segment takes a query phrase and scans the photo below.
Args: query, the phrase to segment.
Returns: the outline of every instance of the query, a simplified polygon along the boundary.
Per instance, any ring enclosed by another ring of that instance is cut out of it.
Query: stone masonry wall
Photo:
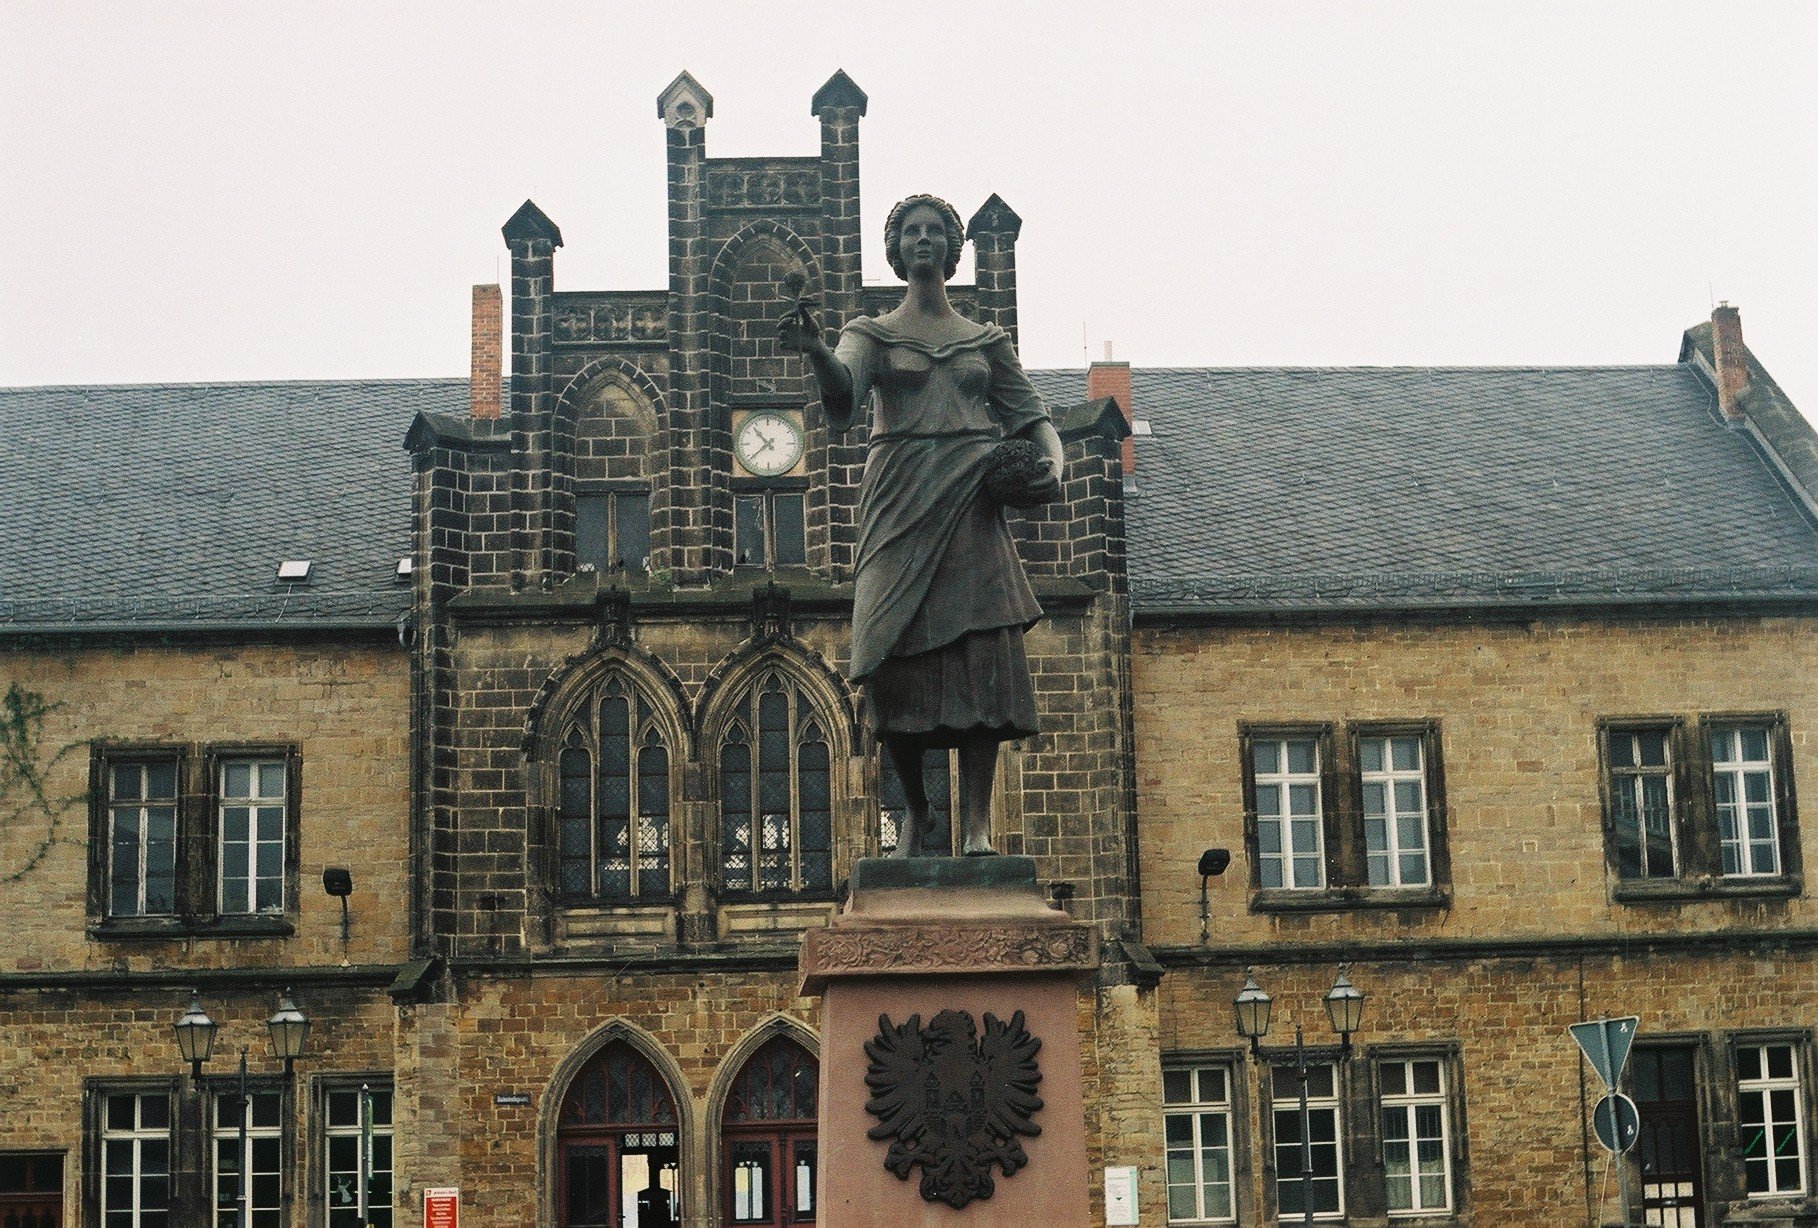
[[[1705,1155],[1706,1197],[1712,1209],[1745,1202],[1734,1157],[1740,1142],[1733,1119],[1724,1114],[1736,1077],[1727,1057],[1729,1040],[1757,1029],[1803,1029],[1808,1038],[1818,1015],[1818,955],[1766,948],[1752,954],[1678,952],[1627,958],[1597,954],[1465,959],[1367,959],[1352,966],[1351,977],[1369,995],[1349,1085],[1362,1113],[1370,1112],[1369,1070],[1374,1054],[1409,1046],[1455,1047],[1462,1086],[1464,1146],[1458,1224],[1595,1226],[1618,1222],[1615,1177],[1606,1180],[1607,1153],[1589,1133],[1590,1112],[1603,1090],[1566,1031],[1579,1020],[1638,1015],[1637,1046],[1668,1041],[1699,1046],[1701,1117],[1714,1148]],[[1257,1068],[1240,1055],[1230,1002],[1244,982],[1241,966],[1173,970],[1161,984],[1159,1041],[1162,1055],[1194,1053],[1196,1062],[1224,1065],[1248,1091],[1234,1132],[1245,1222],[1264,1222],[1275,1168],[1266,1150]],[[1329,1045],[1333,1038],[1320,1001],[1333,977],[1330,964],[1261,962],[1255,976],[1276,998],[1268,1052],[1279,1061],[1299,1020],[1310,1044]],[[1348,1224],[1380,1225],[1381,1160],[1373,1145],[1354,1131],[1344,1165],[1377,1208],[1355,1207]],[[1156,1150],[1146,1162],[1142,1196],[1145,1216],[1166,1206]]]
[[[45,722],[44,745],[71,748],[45,781],[48,794],[70,800],[50,851],[34,870],[0,888],[0,972],[168,967],[284,966],[340,962],[340,905],[320,889],[321,870],[330,865],[353,868],[352,929],[345,955],[354,963],[392,963],[407,958],[409,881],[408,673],[406,655],[393,644],[364,647],[301,644],[78,648],[0,653],[0,691],[13,682],[58,705]],[[180,941],[88,939],[88,740],[202,747],[211,745],[291,744],[301,756],[297,895],[292,910],[294,937],[202,938]],[[0,830],[0,874],[18,865],[42,839],[42,825],[29,824]]]
[[[1211,929],[1224,943],[1399,942],[1412,939],[1644,933],[1813,926],[1818,920],[1813,897],[1647,904],[1612,902],[1602,829],[1597,722],[1599,717],[1784,712],[1789,726],[1795,784],[1818,789],[1818,622],[1800,618],[1600,620],[1259,628],[1137,628],[1133,660],[1146,939],[1154,947],[1199,941],[1197,857],[1207,846],[1231,849],[1233,865],[1212,887]],[[1440,722],[1453,884],[1451,908],[1419,913],[1352,909],[1314,915],[1261,915],[1248,911],[1238,723],[1432,719]],[[1818,865],[1818,815],[1806,814],[1801,827],[1805,866]]]

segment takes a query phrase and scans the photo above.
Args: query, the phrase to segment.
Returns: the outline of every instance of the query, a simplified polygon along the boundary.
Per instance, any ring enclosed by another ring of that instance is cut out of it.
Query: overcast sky
[[[861,129],[867,280],[888,280],[880,233],[889,203],[914,190],[946,195],[966,217],[994,190],[1025,218],[1019,252],[1023,356],[1030,367],[1078,366],[1107,340],[1137,365],[1617,364],[1673,361],[1681,332],[1725,298],[1741,306],[1747,342],[1809,416],[1818,419],[1818,2],[1493,3],[738,4],[0,3],[0,384],[465,375],[470,284],[501,277],[500,224],[529,196],[563,228],[557,288],[654,288],[666,285],[662,134],[654,97],[684,67],[714,94],[709,156],[810,155],[819,148],[809,97],[842,66],[871,97]]]

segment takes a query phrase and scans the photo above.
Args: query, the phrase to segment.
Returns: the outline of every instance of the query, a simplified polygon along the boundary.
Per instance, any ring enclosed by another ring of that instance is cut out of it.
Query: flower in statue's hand
[[[1055,500],[1060,492],[1058,477],[1054,473],[1045,450],[1029,440],[1011,439],[999,443],[986,459],[984,488],[988,497],[1002,505],[1021,508],[1037,507]]]

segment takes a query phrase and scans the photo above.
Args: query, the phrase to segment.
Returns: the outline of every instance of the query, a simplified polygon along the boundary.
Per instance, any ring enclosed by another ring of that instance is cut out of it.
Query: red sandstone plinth
[[[1027,857],[859,861],[849,902],[828,927],[805,934],[800,962],[804,992],[823,996],[819,1136],[819,1222],[829,1228],[1081,1228],[1090,1223],[1079,1017],[1080,984],[1098,965],[1096,931],[1045,905]],[[866,1136],[878,1120],[868,1112],[866,1043],[878,1035],[880,1014],[897,1026],[918,1014],[925,1026],[942,1010],[969,1011],[981,1029],[987,1012],[1007,1022],[1020,1010],[1030,1033],[1041,1040],[1039,1136],[1021,1139],[1029,1163],[1011,1177],[994,1168],[995,1194],[957,1209],[922,1199],[919,1168],[901,1181],[883,1165],[889,1143]]]

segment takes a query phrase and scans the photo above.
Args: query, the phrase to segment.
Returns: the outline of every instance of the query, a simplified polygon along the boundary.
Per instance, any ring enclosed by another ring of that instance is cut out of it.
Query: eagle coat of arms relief
[[[865,1081],[873,1094],[865,1107],[879,1122],[867,1132],[872,1140],[890,1140],[884,1166],[904,1181],[914,1166],[921,1166],[920,1194],[928,1202],[944,1202],[955,1209],[995,1194],[994,1165],[1008,1178],[1029,1162],[1018,1136],[1037,1137],[1042,1131],[1032,1118],[1044,1105],[1036,1092],[1041,1076],[1035,1056],[1043,1043],[1026,1030],[1024,1013],[1018,1010],[1007,1023],[985,1012],[982,1038],[969,1011],[942,1010],[924,1028],[918,1013],[899,1026],[880,1015],[878,1035],[864,1046],[870,1060]]]

